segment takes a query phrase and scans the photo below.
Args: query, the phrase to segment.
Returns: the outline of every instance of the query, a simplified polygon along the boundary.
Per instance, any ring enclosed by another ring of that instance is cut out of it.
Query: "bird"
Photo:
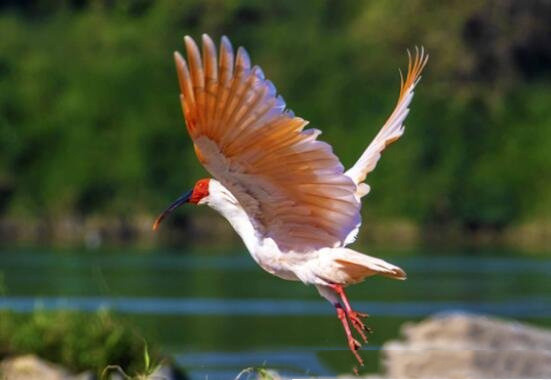
[[[321,130],[306,127],[308,122],[294,114],[258,65],[253,65],[247,51],[240,46],[235,53],[229,38],[222,35],[218,50],[208,34],[202,34],[202,51],[190,36],[184,37],[187,61],[177,50],[174,54],[184,120],[198,160],[212,177],[198,180],[192,189],[183,193],[158,216],[153,225],[155,231],[167,215],[183,204],[206,205],[220,213],[231,225],[256,263],[267,272],[280,278],[315,286],[320,295],[332,304],[344,329],[348,346],[360,365],[364,363],[358,351],[362,346],[356,337],[367,343],[370,330],[365,323],[366,314],[353,309],[344,290],[349,286],[357,284],[374,275],[400,280],[406,280],[406,272],[397,266],[347,247],[356,240],[361,222],[361,199],[371,191],[365,179],[376,166],[384,149],[402,136],[413,95],[429,56],[422,47],[408,53],[409,61],[405,78],[400,70],[400,87],[397,104],[378,133],[353,166],[346,170],[333,152],[331,145],[318,139]]]

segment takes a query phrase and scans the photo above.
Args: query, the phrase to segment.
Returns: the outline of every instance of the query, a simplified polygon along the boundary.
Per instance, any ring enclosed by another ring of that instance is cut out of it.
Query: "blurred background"
[[[352,361],[333,310],[310,288],[276,279],[257,268],[226,221],[207,208],[181,208],[155,235],[150,231],[154,216],[198,179],[208,175],[197,161],[182,118],[172,52],[183,49],[182,36],[207,33],[217,41],[226,34],[236,47],[243,45],[296,113],[324,132],[321,138],[331,144],[346,168],[353,164],[392,111],[399,91],[399,68],[406,69],[408,48],[423,45],[431,57],[413,101],[404,138],[386,150],[376,170],[367,179],[372,188],[362,210],[364,222],[356,248],[400,265],[411,275],[406,284],[376,278],[350,291],[359,308],[370,313],[373,329],[366,371],[379,371],[378,350],[385,341],[398,336],[400,324],[442,311],[457,310],[489,313],[551,327],[548,275],[551,265],[551,2],[546,0],[514,1],[302,1],[88,0],[28,1],[4,0],[0,4],[0,307],[4,310],[0,324],[0,357],[32,351],[76,371],[129,362],[141,369],[141,336],[196,378],[235,377],[242,368],[265,365],[295,374],[332,375],[350,370]],[[51,342],[44,342],[44,333],[62,317],[72,321],[67,326],[98,324],[96,331],[68,350],[68,331],[58,331]],[[136,332],[114,338],[113,352],[139,352],[130,359],[106,353],[104,338],[128,328]],[[87,355],[68,354],[86,349]]]

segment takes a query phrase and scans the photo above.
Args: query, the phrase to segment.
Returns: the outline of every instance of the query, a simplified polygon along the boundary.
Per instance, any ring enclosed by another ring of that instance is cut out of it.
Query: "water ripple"
[[[30,312],[38,308],[46,310],[74,310],[90,312],[102,309],[109,309],[124,313],[137,314],[172,315],[192,316],[201,315],[264,316],[296,316],[331,315],[335,312],[327,301],[301,300],[246,299],[193,298],[101,297],[0,297],[0,309],[22,312]],[[430,301],[386,302],[355,302],[355,307],[359,310],[364,310],[375,316],[420,317],[435,313],[454,311],[495,314],[512,317],[551,317],[551,297],[525,297],[521,299],[512,299],[496,302]]]

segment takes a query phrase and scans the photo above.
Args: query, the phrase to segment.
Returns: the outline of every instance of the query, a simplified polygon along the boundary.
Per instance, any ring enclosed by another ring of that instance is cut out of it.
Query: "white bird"
[[[188,36],[184,38],[188,62],[176,51],[174,55],[181,93],[180,97],[186,124],[200,162],[214,178],[200,179],[191,191],[184,193],[163,212],[154,223],[155,230],[165,216],[184,203],[208,205],[225,217],[241,238],[252,257],[264,270],[278,277],[313,285],[335,308],[345,331],[349,347],[359,362],[364,365],[357,351],[361,345],[353,336],[349,321],[365,343],[367,329],[361,319],[367,315],[353,311],[343,288],[375,275],[404,280],[407,274],[400,268],[385,261],[346,247],[355,240],[360,224],[360,200],[371,188],[363,182],[376,165],[384,148],[404,133],[404,120],[408,114],[415,87],[428,58],[423,49],[415,49],[415,57],[410,56],[406,78],[401,77],[401,86],[397,104],[387,121],[356,163],[346,172],[328,143],[317,140],[320,130],[303,128],[309,123],[288,110],[283,99],[258,66],[253,66],[246,51],[240,46],[235,56],[229,38],[222,37],[218,55],[211,37],[203,34],[202,56],[193,39]]]

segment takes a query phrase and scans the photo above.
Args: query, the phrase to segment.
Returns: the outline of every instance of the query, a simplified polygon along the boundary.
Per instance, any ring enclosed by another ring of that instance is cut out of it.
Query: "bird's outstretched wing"
[[[379,132],[358,160],[345,174],[351,178],[358,187],[356,191],[356,195],[358,199],[367,194],[370,190],[370,186],[364,183],[367,175],[375,168],[383,150],[389,145],[401,137],[404,131],[404,127],[403,123],[409,112],[409,106],[414,94],[414,89],[421,77],[421,73],[427,62],[429,56],[425,53],[423,48],[420,49],[416,48],[414,57],[408,52],[409,59],[408,70],[405,81],[400,71],[401,85],[398,101],[392,113]]]
[[[240,47],[235,58],[229,39],[222,37],[218,60],[215,45],[207,35],[203,35],[202,57],[193,39],[185,36],[185,44],[189,66],[179,53],[174,53],[181,91],[181,100],[188,131],[192,138],[197,156],[204,167],[234,195],[251,219],[262,236],[272,238],[281,250],[304,252],[315,249],[342,245],[348,234],[360,224],[359,203],[354,194],[356,186],[349,176],[344,175],[344,169],[329,144],[316,140],[321,131],[304,128],[307,122],[286,109],[285,103],[271,82],[265,78],[259,66],[252,67],[246,51]]]

